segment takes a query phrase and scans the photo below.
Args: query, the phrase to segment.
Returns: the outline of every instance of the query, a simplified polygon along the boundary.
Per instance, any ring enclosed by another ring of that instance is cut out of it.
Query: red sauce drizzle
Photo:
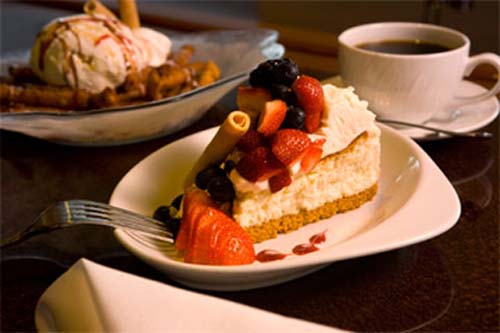
[[[267,262],[284,259],[289,254],[285,254],[275,250],[266,249],[259,252],[256,256],[256,260],[260,262]]]
[[[57,39],[62,42],[65,50],[65,57],[70,59],[71,55],[68,50],[62,38],[59,38],[60,32],[69,31],[74,35],[77,40],[79,51],[81,53],[81,42],[78,36],[71,28],[68,22],[81,21],[85,21],[100,22],[109,30],[111,34],[100,37],[95,43],[95,47],[104,39],[109,37],[117,41],[122,51],[127,70],[137,70],[135,55],[132,49],[133,44],[132,41],[121,34],[116,26],[117,24],[116,20],[96,17],[77,17],[79,18],[67,19],[58,21],[50,30],[46,31],[41,34],[40,51],[38,62],[39,69],[44,70],[44,61],[46,52],[52,43]],[[70,60],[72,71],[75,77],[75,84],[78,85],[78,80],[74,63]]]
[[[314,235],[309,238],[309,243],[300,244],[295,246],[292,250],[293,254],[298,255],[302,255],[317,251],[320,249],[315,245],[322,243],[326,241],[326,235],[327,229],[322,232]],[[268,262],[272,261],[281,260],[290,254],[285,254],[275,250],[270,249],[266,249],[259,252],[256,256],[256,260],[260,262]]]
[[[316,245],[322,243],[326,241],[326,234],[327,230],[325,230],[322,232],[314,235],[309,238],[309,242],[314,245]]]
[[[292,251],[294,254],[298,255],[302,255],[310,253],[318,250],[320,249],[313,244],[311,243],[303,243],[305,244],[300,244],[294,247]]]
[[[110,34],[105,34],[101,36],[96,40],[95,39],[94,46],[98,46],[101,42],[108,38],[112,38]]]

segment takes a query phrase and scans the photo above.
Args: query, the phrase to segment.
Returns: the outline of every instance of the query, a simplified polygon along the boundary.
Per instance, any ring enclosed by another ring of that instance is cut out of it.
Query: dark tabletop
[[[452,229],[433,239],[411,246],[380,254],[334,263],[313,274],[276,286],[241,292],[202,292],[281,314],[349,330],[363,331],[494,332],[500,331],[499,317],[499,184],[498,180],[499,124],[498,119],[484,129],[494,133],[494,139],[486,141],[456,139],[419,143],[438,165],[454,186],[460,198],[462,211],[459,221]],[[57,201],[76,198],[107,202],[116,184],[136,163],[163,146],[185,136],[216,125],[234,108],[235,94],[234,90],[208,112],[200,121],[176,134],[145,142],[122,146],[86,148],[59,145],[5,131],[0,131],[1,171],[1,236],[5,237],[30,224],[44,208]],[[37,301],[46,288],[74,262],[82,256],[104,265],[173,285],[179,285],[124,250],[113,237],[109,229],[98,227],[80,227],[38,237],[18,247],[1,252],[1,298],[0,327],[2,331],[35,331],[34,312]],[[334,73],[311,73],[323,78]]]
[[[457,225],[443,235],[416,245],[367,257],[335,263],[311,275],[279,285],[255,290],[238,292],[211,292],[207,293],[277,313],[354,331],[498,331],[499,315],[498,163],[498,119],[485,128],[495,134],[494,140],[482,141],[456,139],[421,143],[421,147],[431,156],[453,184],[460,197],[462,213]],[[74,198],[88,199],[106,202],[120,179],[139,161],[155,150],[181,137],[218,124],[234,106],[235,94],[234,90],[208,112],[205,117],[192,126],[176,134],[150,141],[124,146],[87,148],[58,145],[10,132],[1,131],[1,228],[3,237],[30,224],[43,209],[57,201]],[[16,248],[2,251],[1,330],[34,331],[34,311],[37,300],[48,286],[66,270],[61,264],[69,265],[82,256],[108,266],[173,285],[177,284],[124,251],[105,227],[80,227],[38,237]]]

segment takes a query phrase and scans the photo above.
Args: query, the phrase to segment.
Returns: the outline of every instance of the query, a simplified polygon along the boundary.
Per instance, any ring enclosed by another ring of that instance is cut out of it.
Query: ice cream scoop
[[[30,61],[32,68],[38,77],[49,84],[58,85],[68,85],[75,89],[84,89],[92,93],[98,93],[108,87],[114,88],[123,83],[129,73],[138,72],[148,66],[156,67],[165,62],[171,48],[171,41],[167,36],[148,28],[131,29],[115,18],[98,15],[76,15],[54,20],[46,25],[39,34],[32,49]]]

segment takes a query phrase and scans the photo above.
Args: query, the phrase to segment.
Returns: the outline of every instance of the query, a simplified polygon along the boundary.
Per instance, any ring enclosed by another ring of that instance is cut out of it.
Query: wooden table
[[[277,313],[349,330],[362,331],[446,331],[488,332],[499,330],[499,244],[498,119],[485,128],[495,134],[494,140],[482,141],[452,139],[435,142],[421,143],[421,147],[431,156],[455,187],[461,199],[462,213],[456,226],[444,234],[431,240],[397,250],[361,258],[335,263],[311,275],[272,287],[240,292],[205,292],[213,295]],[[89,199],[106,202],[116,184],[131,167],[156,149],[185,136],[216,125],[234,108],[234,90],[208,112],[200,121],[176,134],[145,142],[125,146],[88,148],[61,146],[9,132],[1,131],[1,236],[10,234],[31,223],[44,208],[57,201],[73,198]],[[54,258],[69,264],[82,256],[111,267],[173,285],[177,284],[123,250],[106,228],[82,227],[76,230],[65,230],[35,239],[14,250],[1,251],[1,331],[34,331],[34,311],[37,300],[43,292],[66,269],[49,259]],[[333,73],[324,71],[316,74],[323,78]]]

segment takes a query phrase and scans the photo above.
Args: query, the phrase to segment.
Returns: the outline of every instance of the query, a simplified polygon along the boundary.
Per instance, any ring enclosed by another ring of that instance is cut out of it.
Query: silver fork
[[[21,242],[33,236],[76,225],[103,225],[115,228],[123,228],[135,230],[153,238],[173,243],[173,238],[172,233],[167,229],[164,223],[148,217],[119,208],[102,203],[84,200],[70,200],[57,203],[44,210],[38,217],[34,223],[25,229],[6,239],[1,241],[0,247],[7,247]]]

